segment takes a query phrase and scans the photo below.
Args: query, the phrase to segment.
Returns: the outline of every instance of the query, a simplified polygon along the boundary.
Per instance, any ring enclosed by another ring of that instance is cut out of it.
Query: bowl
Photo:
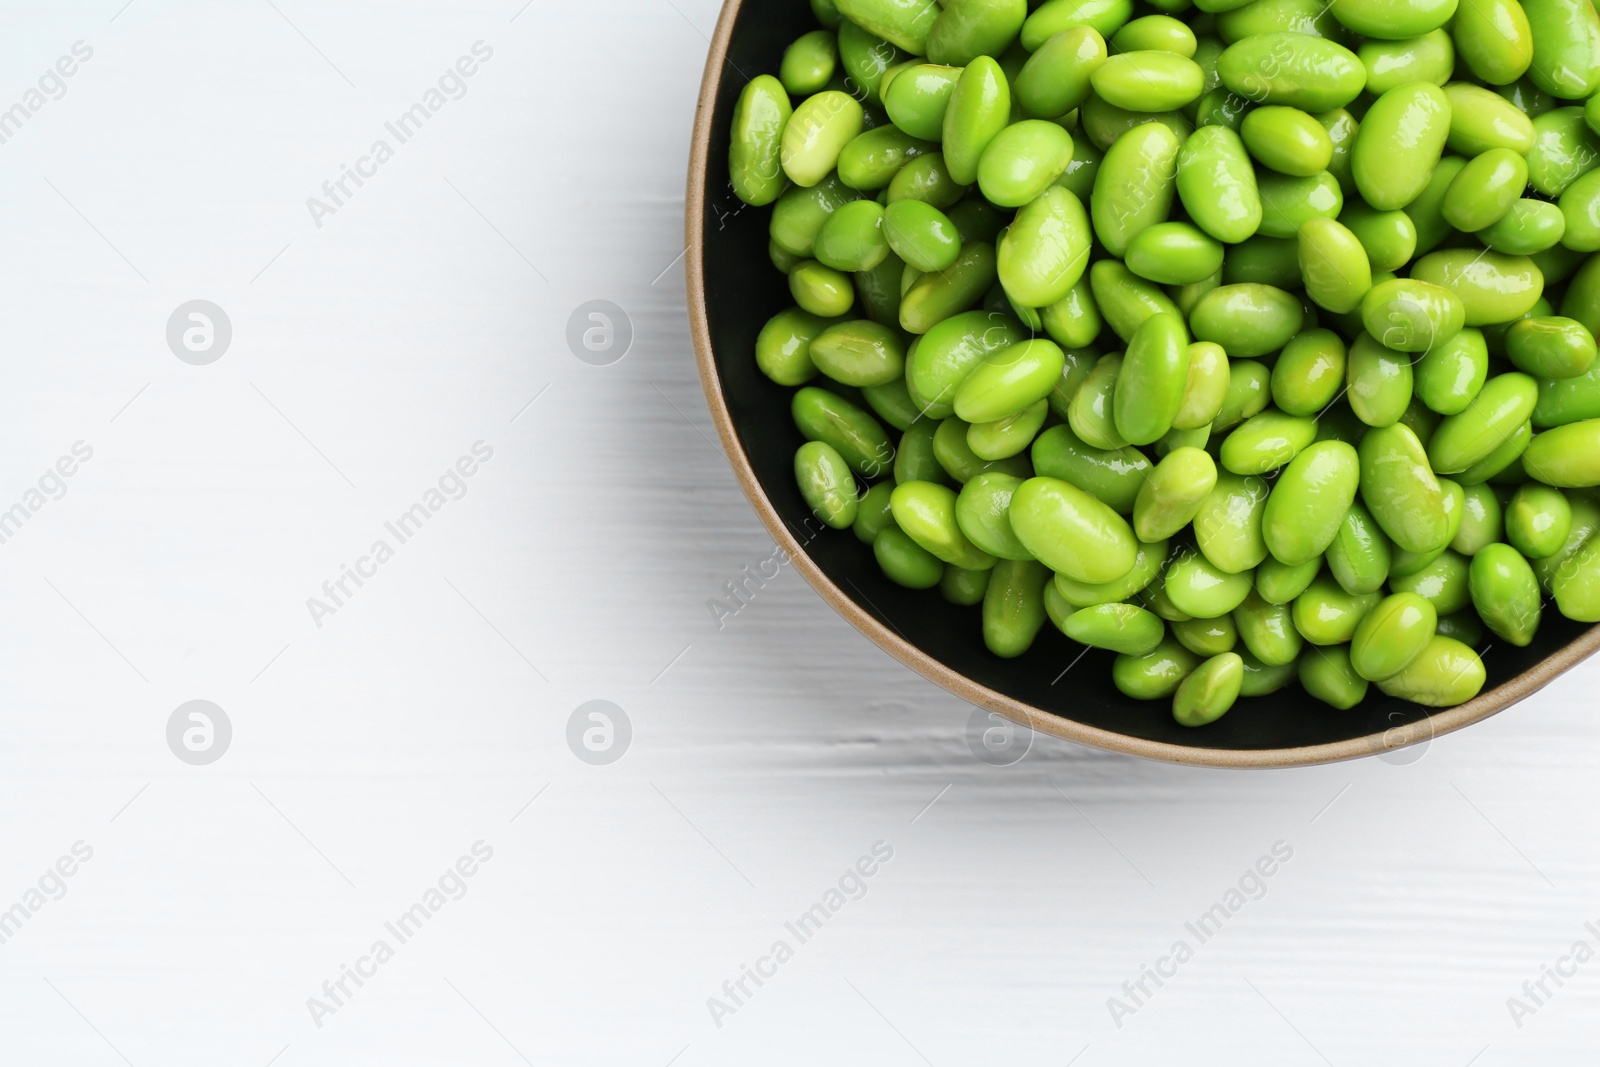
[[[977,608],[951,606],[935,592],[900,588],[880,574],[871,551],[850,532],[825,529],[799,495],[792,471],[793,454],[803,441],[788,415],[791,390],[772,383],[757,370],[753,357],[755,338],[768,317],[792,304],[784,278],[772,267],[767,253],[769,208],[746,207],[733,193],[726,170],[731,115],[743,85],[758,73],[775,73],[786,45],[817,25],[805,0],[727,0],[711,43],[694,128],[686,204],[688,309],[698,368],[713,421],[740,485],[780,550],[831,606],[875,644],[918,673],[973,704],[1045,734],[1108,750],[1157,760],[1218,767],[1279,767],[1324,763],[1395,751],[1485,719],[1530,695],[1600,648],[1600,628],[1573,623],[1548,609],[1534,643],[1522,649],[1497,641],[1484,652],[1488,680],[1480,696],[1458,707],[1434,711],[1372,691],[1359,707],[1339,712],[1311,698],[1296,684],[1267,696],[1242,699],[1219,722],[1196,729],[1176,724],[1167,701],[1137,702],[1118,693],[1110,679],[1111,653],[1078,646],[1047,624],[1028,654],[1004,661],[982,646]]]

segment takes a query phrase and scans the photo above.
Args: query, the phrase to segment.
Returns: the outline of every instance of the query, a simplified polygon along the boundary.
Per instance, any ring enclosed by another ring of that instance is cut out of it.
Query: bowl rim
[[[1592,627],[1555,653],[1498,686],[1457,707],[1436,711],[1403,726],[1331,743],[1276,749],[1207,749],[1144,739],[1069,720],[983,686],[922,651],[862,608],[821,570],[785,525],[757,479],[734,426],[712,352],[704,279],[705,190],[716,100],[725,71],[733,29],[745,0],[725,0],[711,41],[698,98],[689,165],[685,217],[687,303],[698,372],[712,420],[739,485],[769,534],[795,568],[831,607],[871,641],[906,666],[965,701],[1041,733],[1096,748],[1162,762],[1220,768],[1270,768],[1308,766],[1354,759],[1407,747],[1475,724],[1534,694],[1600,649],[1600,624]]]

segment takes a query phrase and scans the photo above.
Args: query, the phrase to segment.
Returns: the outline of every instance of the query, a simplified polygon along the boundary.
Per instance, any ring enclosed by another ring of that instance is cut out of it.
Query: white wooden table
[[[14,1065],[855,1064],[1572,1064],[1593,1062],[1600,1012],[1600,962],[1563,962],[1578,940],[1600,950],[1594,665],[1408,763],[1372,761],[1295,772],[1217,773],[1138,762],[1040,738],[1019,764],[994,768],[968,751],[970,708],[898,666],[850,629],[787,569],[719,630],[706,601],[773,550],[717,452],[692,365],[678,259],[689,126],[716,0],[306,2],[295,0],[11,0],[0,41],[0,133],[0,253],[9,379],[0,399],[0,694],[0,1064]],[[594,299],[624,309],[632,345],[582,360],[567,343],[569,318]]]

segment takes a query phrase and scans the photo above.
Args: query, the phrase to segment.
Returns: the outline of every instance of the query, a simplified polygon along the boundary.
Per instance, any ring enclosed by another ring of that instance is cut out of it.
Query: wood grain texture
[[[1595,666],[1583,666],[1508,713],[1433,743],[1409,766],[1372,761],[1266,774],[1164,766],[1039,737],[1017,765],[985,766],[967,747],[972,709],[874,648],[787,568],[719,630],[705,602],[774,548],[720,454],[693,365],[680,266],[687,135],[716,3],[706,0],[510,5],[230,5],[138,0],[131,6],[17,3],[0,51],[16,96],[77,39],[96,55],[0,152],[9,379],[0,399],[0,501],[13,502],[80,438],[96,455],[0,549],[5,641],[0,641],[0,912],[19,902],[78,840],[95,852],[0,948],[0,1063],[28,1065],[397,1065],[1068,1064],[1569,1064],[1593,1058],[1600,976],[1591,962],[1517,1029],[1505,1003],[1597,920]],[[481,38],[496,56],[356,197],[317,229],[304,203]],[[495,458],[319,630],[304,604],[481,439]],[[1106,1006],[1281,839],[1294,857],[1119,1030]],[[318,1028],[306,1006],[481,839],[495,855]],[[719,1028],[706,1007],[880,840],[895,854]],[[235,326],[233,348],[208,368],[175,360],[162,332],[174,307],[199,296],[223,305]],[[594,298],[621,304],[634,325],[634,348],[608,368],[579,362],[565,341],[571,312]],[[174,708],[195,697],[216,701],[233,721],[232,747],[208,768],[175,759],[163,735]],[[634,741],[614,765],[587,766],[566,745],[568,718],[594,698],[626,709]]]

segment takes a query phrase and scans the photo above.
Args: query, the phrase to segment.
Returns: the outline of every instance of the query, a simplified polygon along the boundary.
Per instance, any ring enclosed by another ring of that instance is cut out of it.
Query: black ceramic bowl
[[[736,475],[763,522],[799,572],[858,630],[901,661],[962,698],[1054,736],[1143,757],[1214,766],[1290,766],[1333,761],[1393,750],[1481,720],[1535,692],[1600,646],[1600,627],[1587,628],[1548,611],[1535,643],[1521,650],[1498,642],[1487,651],[1488,684],[1478,699],[1438,713],[1376,692],[1354,710],[1338,712],[1311,698],[1296,685],[1264,697],[1243,699],[1218,722],[1196,730],[1175,724],[1167,701],[1138,702],[1121,695],[1110,682],[1111,653],[1081,648],[1047,625],[1028,654],[1014,660],[997,659],[981,643],[978,609],[950,606],[934,591],[908,591],[883,578],[869,549],[848,532],[827,530],[811,516],[795,485],[791,460],[802,439],[788,415],[791,390],[775,385],[758,371],[753,356],[756,335],[770,316],[792,304],[785,280],[772,266],[767,253],[770,209],[745,207],[732,192],[726,169],[731,118],[739,93],[752,76],[777,70],[785,46],[817,24],[805,0],[726,0],[711,47],[695,122],[687,199],[687,275],[691,326],[708,405]]]

